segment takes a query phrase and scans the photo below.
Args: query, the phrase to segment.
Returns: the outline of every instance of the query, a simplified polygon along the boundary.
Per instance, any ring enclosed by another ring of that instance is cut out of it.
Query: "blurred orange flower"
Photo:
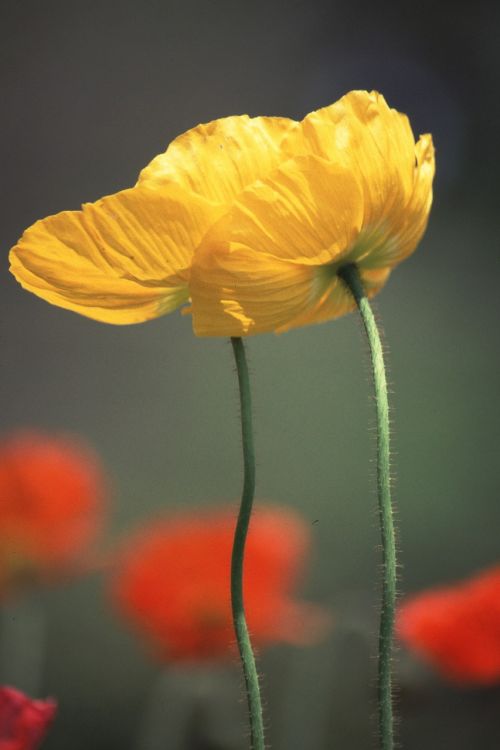
[[[333,104],[308,114],[301,122],[285,118],[233,116],[200,125],[179,136],[140,173],[137,186],[84,205],[81,211],[67,211],[45,218],[27,229],[10,254],[11,270],[23,287],[52,303],[104,322],[118,324],[138,323],[169,313],[191,300],[194,332],[201,336],[236,336],[282,330],[335,318],[355,308],[354,300],[336,274],[342,265],[356,262],[368,295],[373,296],[383,287],[393,268],[414,251],[426,227],[432,199],[434,150],[430,134],[416,141],[406,116],[390,108],[378,92],[352,91]]]
[[[45,700],[32,700],[20,691],[10,687],[0,687],[0,750],[37,750],[55,716],[57,709],[57,703],[51,699]]]
[[[119,561],[112,589],[112,597],[123,614],[149,641],[160,658],[176,660],[203,660],[230,655],[234,638],[231,615],[229,570],[235,522],[234,513],[226,508],[215,511],[203,511],[175,515],[155,522],[129,538]],[[293,592],[304,563],[309,541],[308,526],[293,512],[283,508],[258,508],[252,517],[247,543],[244,584],[247,620],[256,646],[281,641],[302,644],[315,641],[330,619],[319,607],[294,600]]]
[[[83,555],[101,526],[107,489],[107,483],[97,458],[91,450],[74,437],[50,435],[35,431],[24,431],[3,438],[0,442],[0,597],[33,580],[44,581],[76,570],[83,562]]]
[[[444,677],[459,683],[493,684],[500,681],[500,564],[456,585],[428,590],[409,598],[400,605],[397,620],[397,633],[406,645],[435,667]]]

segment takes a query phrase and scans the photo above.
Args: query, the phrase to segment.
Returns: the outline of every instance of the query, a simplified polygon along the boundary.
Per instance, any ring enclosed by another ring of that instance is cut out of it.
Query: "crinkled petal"
[[[382,212],[378,222],[374,222],[364,227],[353,251],[353,260],[366,269],[376,269],[385,266],[392,268],[410,255],[416,248],[427,226],[432,200],[432,184],[435,168],[433,143],[430,135],[422,135],[415,146],[412,190],[406,203],[393,203],[390,209]]]
[[[285,137],[298,127],[298,122],[284,118],[272,117],[249,118],[246,114],[219,119],[196,127],[179,136],[170,144],[165,153],[159,155],[140,173],[139,182],[156,186],[174,183],[215,203],[228,206],[241,191],[256,180],[264,178],[284,160],[281,145]]]
[[[403,219],[400,223],[399,234],[399,240],[396,251],[389,261],[393,264],[398,263],[413,252],[423,235],[427,226],[433,195],[432,185],[435,171],[435,152],[431,134],[426,134],[421,136],[415,147],[415,154],[416,164],[414,172],[414,182],[412,195],[403,213]]]
[[[191,285],[193,325],[196,336],[244,336],[276,330],[303,312],[309,306],[314,278],[311,268],[287,262],[233,243],[225,243],[218,247],[216,253],[206,253],[192,269]]]
[[[406,204],[413,190],[413,179],[415,160],[415,140],[407,117],[388,106],[383,96],[376,92],[352,91],[333,104],[311,113],[304,118],[300,129],[291,134],[285,147],[296,153],[314,153],[332,162],[341,164],[352,171],[358,178],[363,188],[365,199],[365,224],[377,223],[381,215],[390,211],[393,204]]]
[[[334,262],[339,263],[355,242],[362,222],[362,197],[358,184],[349,172],[332,165],[317,157],[310,156],[288,161],[266,180],[257,182],[244,191],[231,210],[208,233],[194,258],[190,287],[194,328],[197,335],[208,336],[226,335],[235,336],[289,328],[296,318],[301,318],[315,309],[323,297],[326,285],[316,270]]]
[[[257,253],[264,253],[290,262],[317,265],[324,264],[340,258],[356,241],[363,223],[363,208],[362,195],[357,180],[346,170],[314,156],[307,156],[289,160],[271,174],[268,178],[257,181],[243,192],[225,216],[207,236],[199,253],[217,252],[217,244],[224,240],[245,246]]]
[[[407,117],[388,106],[383,96],[376,92],[352,91],[332,105],[307,115],[301,123],[301,127],[290,134],[282,148],[292,154],[314,153],[334,164],[341,164],[356,176],[363,191],[364,201],[363,227],[355,247],[352,251],[352,260],[365,269],[391,268],[413,252],[425,231],[432,200],[432,182],[434,174],[434,152],[431,135],[425,135],[416,143]]]
[[[355,309],[356,305],[352,296],[337,275],[324,267],[293,263],[257,253],[235,243],[219,248],[217,254],[204,254],[193,270],[191,282],[192,292],[192,306],[182,312],[192,313],[194,333],[199,336],[245,336],[269,332],[282,333],[290,329],[337,318]],[[391,271],[383,269],[379,271],[360,271],[368,297],[373,297],[383,286]]]
[[[183,133],[142,171],[137,187],[86,206],[80,212],[65,212],[31,226],[12,252],[12,270],[22,285],[51,302],[105,322],[138,323],[177,308],[191,294],[195,331],[200,335],[237,335],[284,329],[335,317],[353,308],[353,303],[336,274],[343,263],[357,263],[368,294],[373,296],[384,284],[394,266],[413,252],[426,227],[432,198],[434,155],[431,136],[422,136],[416,145],[407,117],[388,107],[383,97],[376,92],[352,91],[333,105],[307,115],[301,123],[282,118],[237,116],[217,120]]]
[[[358,182],[350,173],[315,156],[310,156],[288,161],[264,181],[259,181],[244,191],[232,208],[207,234],[194,259],[190,285],[194,331],[199,336],[247,335],[274,330],[278,332],[339,317],[355,308],[354,299],[337,275],[339,267],[357,261],[367,294],[371,297],[383,287],[391,271],[383,254],[378,264],[364,258],[369,254],[362,242],[363,200]],[[366,244],[370,247],[370,237],[365,237]]]
[[[352,295],[345,285],[337,275],[332,276],[331,269],[323,267],[315,270],[314,286],[316,290],[322,290],[322,293],[316,293],[316,302],[312,305],[302,314],[279,329],[278,333],[297,327],[324,322],[340,317],[356,309],[356,304]],[[390,274],[390,269],[367,270],[359,267],[360,274],[365,292],[369,298],[375,296],[385,284]]]
[[[50,302],[100,321],[118,324],[137,323],[172,311],[188,298],[187,282],[193,252],[206,230],[217,214],[207,203],[177,188],[154,191],[144,186],[123,191],[82,207],[82,211],[66,211],[37,222],[25,232],[10,254],[11,270],[22,286]]]

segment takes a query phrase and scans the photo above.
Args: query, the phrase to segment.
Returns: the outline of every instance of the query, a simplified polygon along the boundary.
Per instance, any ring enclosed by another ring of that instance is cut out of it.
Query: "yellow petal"
[[[365,196],[365,224],[378,220],[383,212],[389,211],[393,203],[406,203],[412,191],[415,156],[415,143],[412,131],[407,117],[388,106],[383,96],[376,92],[352,91],[330,106],[311,113],[305,117],[300,126],[289,138],[284,147],[295,153],[313,153],[335,163],[340,164],[353,171],[362,184]]]
[[[363,219],[362,195],[357,181],[350,172],[313,155],[289,160],[267,177],[254,183],[241,194],[232,207],[207,236],[199,249],[199,253],[212,253],[211,246],[225,240],[243,245],[255,251],[299,263],[318,265],[340,259],[343,253],[354,244],[359,234]]]
[[[392,268],[415,249],[426,227],[432,199],[432,181],[434,173],[434,154],[431,136],[422,136],[417,145],[406,116],[389,107],[382,96],[376,92],[352,91],[330,106],[307,115],[298,128],[289,135],[282,148],[290,153],[314,153],[334,164],[340,164],[356,175],[364,194],[364,212],[363,225],[356,246],[352,250],[350,259],[366,269]]]
[[[38,222],[27,230],[11,254],[12,271],[24,287],[52,302],[99,320],[117,323],[140,322],[175,309],[191,295],[195,330],[201,335],[236,335],[284,329],[335,317],[354,307],[336,275],[342,264],[356,262],[369,295],[376,293],[386,281],[393,267],[414,250],[426,227],[431,203],[434,156],[431,136],[422,136],[416,145],[407,118],[388,107],[382,95],[355,90],[331,106],[309,114],[301,123],[281,118],[227,117],[195,128],[180,136],[142,171],[137,187],[84,206],[82,211],[65,212]]]
[[[217,254],[203,256],[202,261],[193,268],[192,279],[192,306],[182,311],[193,314],[193,326],[195,334],[202,337],[221,336],[246,336],[269,332],[281,333],[294,328],[334,319],[355,309],[356,305],[352,296],[337,276],[330,271],[322,275],[322,267],[292,263],[263,254],[257,254],[237,243],[218,248]],[[369,297],[374,296],[383,286],[389,275],[389,270],[362,272],[363,285]]]
[[[194,258],[190,285],[194,330],[199,335],[242,335],[287,328],[295,324],[295,320],[315,311],[335,273],[331,268],[332,263],[339,265],[355,243],[362,220],[362,197],[358,184],[351,174],[311,155],[288,161],[265,180],[256,183],[243,192],[229,212],[207,234]],[[327,265],[330,269],[326,283],[317,270]]]
[[[278,333],[297,327],[324,322],[337,318],[355,310],[356,304],[352,295],[337,275],[332,276],[331,269],[327,268],[315,269],[314,285],[316,289],[323,289],[322,293],[317,295],[317,302],[299,316],[277,330]],[[385,284],[390,274],[390,269],[366,270],[360,267],[360,274],[365,292],[369,298],[375,296]]]
[[[426,134],[421,136],[415,147],[415,156],[416,162],[414,174],[413,192],[404,213],[404,224],[400,231],[400,237],[399,248],[393,259],[394,263],[399,262],[409,255],[415,248],[419,242],[426,228],[433,197],[432,185],[435,172],[435,152],[431,134]]]
[[[411,254],[416,248],[427,226],[432,200],[432,184],[435,168],[433,143],[430,135],[422,135],[414,149],[414,162],[412,174],[412,186],[408,199],[404,202],[395,202],[387,209],[381,212],[378,222],[374,220],[364,227],[352,252],[352,260],[365,269],[375,269],[385,267],[392,268]]]
[[[179,136],[170,144],[165,153],[156,157],[140,174],[138,183],[148,183],[156,186],[174,183],[217,204],[230,205],[235,197],[246,187],[258,179],[264,178],[284,160],[281,145],[284,138],[299,125],[295,121],[276,117],[261,117],[251,118],[245,115],[219,119],[196,127]]]
[[[192,254],[207,228],[213,221],[213,210],[204,202],[178,188],[153,191],[146,187],[129,189],[107,197],[92,204],[85,204],[81,211],[64,212],[37,222],[25,232],[10,254],[11,270],[22,286],[48,301],[100,321],[119,324],[137,323],[172,311],[188,298],[188,283]]]
[[[233,243],[226,243],[217,253],[204,255],[203,260],[192,269],[192,302],[193,326],[196,336],[245,336],[277,330],[308,308],[315,273],[308,267],[290,263],[264,254],[255,253],[249,248]]]

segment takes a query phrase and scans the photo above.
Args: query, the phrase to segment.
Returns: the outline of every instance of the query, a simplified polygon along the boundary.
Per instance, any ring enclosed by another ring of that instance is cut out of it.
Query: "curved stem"
[[[244,611],[243,586],[243,571],[245,544],[251,515],[255,488],[255,456],[253,440],[250,386],[249,375],[244,346],[242,339],[234,336],[231,340],[237,369],[240,398],[244,469],[244,482],[241,503],[235,532],[231,564],[231,595],[233,622],[244,674],[250,721],[251,741],[253,750],[264,750],[265,746],[262,709],[258,676]]]
[[[353,263],[340,269],[338,274],[352,293],[362,318],[370,349],[375,392],[377,423],[377,465],[378,509],[382,541],[383,575],[383,585],[379,637],[378,678],[378,706],[379,730],[382,750],[393,750],[392,676],[391,671],[392,647],[396,598],[396,548],[390,488],[390,437],[389,414],[386,377],[382,345],[377,325],[357,268]]]

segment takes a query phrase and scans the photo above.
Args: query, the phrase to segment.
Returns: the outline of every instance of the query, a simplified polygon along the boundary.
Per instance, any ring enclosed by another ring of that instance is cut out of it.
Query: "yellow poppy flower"
[[[22,286],[48,301],[101,321],[120,324],[142,322],[172,311],[190,299],[195,333],[202,336],[236,336],[280,330],[333,318],[352,309],[354,304],[336,272],[344,263],[357,262],[367,292],[372,296],[383,286],[392,268],[414,250],[426,226],[431,203],[434,156],[431,136],[423,135],[416,144],[407,118],[388,107],[382,95],[355,90],[330,106],[310,114],[301,122],[280,118],[238,116],[225,118],[195,128],[178,137],[142,171],[136,186],[82,207],[81,211],[64,212],[34,223],[11,251],[11,269]]]

